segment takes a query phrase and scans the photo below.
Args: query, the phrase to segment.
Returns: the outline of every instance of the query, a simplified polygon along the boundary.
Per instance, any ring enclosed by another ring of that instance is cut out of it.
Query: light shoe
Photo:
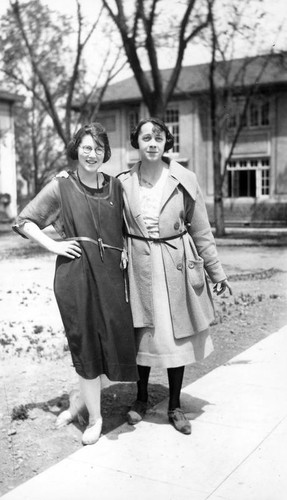
[[[100,419],[97,419],[96,423],[92,425],[89,425],[83,434],[82,439],[82,444],[85,445],[90,445],[95,444],[99,439],[101,434],[103,419],[102,421],[102,417],[98,418]]]
[[[73,389],[69,395],[69,408],[58,415],[55,425],[56,428],[60,428],[67,425],[76,420],[77,420],[81,426],[87,425],[88,419],[88,414],[87,409],[84,402],[78,389]]]
[[[73,417],[70,411],[68,410],[66,410],[59,414],[59,415],[57,418],[55,425],[56,428],[58,429],[65,426],[69,424],[73,421]]]
[[[191,434],[191,425],[189,421],[185,416],[184,412],[179,408],[176,408],[176,409],[168,411],[168,415],[170,423],[172,423],[175,428],[175,429],[184,434]]]

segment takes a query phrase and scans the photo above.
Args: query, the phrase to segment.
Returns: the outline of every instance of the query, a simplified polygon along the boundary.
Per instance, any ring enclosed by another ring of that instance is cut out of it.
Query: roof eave
[[[22,102],[24,99],[24,97],[18,94],[0,90],[0,101],[8,102],[11,103],[18,102]]]

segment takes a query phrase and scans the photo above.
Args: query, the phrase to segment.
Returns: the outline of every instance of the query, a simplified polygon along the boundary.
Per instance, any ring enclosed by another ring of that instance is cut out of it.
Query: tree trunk
[[[148,105],[148,110],[151,117],[155,117],[159,118],[164,121],[166,108],[166,105],[163,100],[162,95],[159,95],[155,93],[154,93],[149,96],[149,98],[147,102],[146,100],[147,107]]]
[[[216,236],[223,236],[225,233],[224,208],[223,200],[222,185],[221,163],[220,142],[220,138],[217,130],[214,130],[212,136],[213,134],[213,155],[214,189],[214,220],[216,232]]]
[[[212,145],[213,167],[214,183],[213,181],[214,189],[214,222],[217,236],[223,236],[225,232],[224,209],[223,198],[222,179],[221,166],[220,137],[216,127],[216,121],[214,116],[212,122]]]
[[[208,2],[211,23],[212,41],[212,57],[209,69],[209,85],[210,107],[210,118],[211,124],[212,146],[213,167],[214,183],[214,221],[217,236],[223,236],[225,233],[224,212],[222,183],[221,162],[220,139],[220,132],[218,128],[219,126],[217,118],[218,101],[220,98],[219,94],[216,90],[215,80],[216,64],[216,52],[217,40],[215,30],[213,12],[213,0]]]
[[[32,148],[33,168],[34,192],[34,196],[36,196],[40,190],[38,175],[39,172],[38,157],[37,145],[36,134],[35,117],[34,108],[33,110],[32,126],[31,137]]]

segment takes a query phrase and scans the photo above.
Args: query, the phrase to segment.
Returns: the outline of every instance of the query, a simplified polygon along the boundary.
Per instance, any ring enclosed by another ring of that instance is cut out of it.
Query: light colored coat
[[[214,239],[211,230],[204,201],[194,173],[186,169],[172,159],[169,166],[169,174],[162,197],[159,219],[159,236],[162,238],[178,234],[187,228],[189,233],[177,239],[168,241],[177,248],[172,248],[165,243],[161,243],[174,335],[176,339],[190,336],[206,329],[214,318],[214,309],[206,274],[214,284],[227,278],[219,261]],[[150,254],[150,242],[135,239],[128,237],[130,299],[135,327],[153,326],[152,273]],[[124,193],[125,217],[128,233],[149,237],[141,212],[139,200],[139,180],[138,175],[140,162],[129,171],[121,173],[118,177],[122,183]]]

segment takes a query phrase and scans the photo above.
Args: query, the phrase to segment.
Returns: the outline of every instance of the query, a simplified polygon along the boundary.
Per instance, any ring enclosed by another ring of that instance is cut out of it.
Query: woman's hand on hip
[[[64,256],[71,259],[80,258],[82,253],[81,248],[78,242],[73,240],[69,241],[54,241],[53,242],[49,250],[53,253]]]
[[[219,282],[214,285],[213,290],[217,295],[221,295],[223,293],[227,290],[228,290],[230,295],[232,295],[232,290],[230,285],[229,284],[227,279],[225,279]]]

